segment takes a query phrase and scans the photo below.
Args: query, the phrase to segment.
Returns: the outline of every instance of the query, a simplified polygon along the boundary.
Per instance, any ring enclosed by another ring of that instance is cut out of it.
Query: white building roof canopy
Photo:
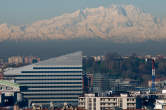
[[[69,54],[62,56],[57,57],[48,59],[49,60],[45,60],[35,64],[36,66],[43,65],[82,65],[82,52],[80,51],[78,52],[77,52]]]

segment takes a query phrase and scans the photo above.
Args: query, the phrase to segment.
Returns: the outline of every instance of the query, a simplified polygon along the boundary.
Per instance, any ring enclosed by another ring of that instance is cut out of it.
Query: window
[[[20,73],[81,73],[83,71],[23,71]]]
[[[82,67],[33,67],[33,69],[82,69]]]
[[[16,75],[16,77],[82,77],[82,75],[69,75],[71,74],[67,75],[66,74],[64,75],[54,75],[50,74],[44,75],[45,74],[37,75],[33,74],[35,75]]]
[[[92,100],[93,99],[89,98],[89,102],[92,102]]]

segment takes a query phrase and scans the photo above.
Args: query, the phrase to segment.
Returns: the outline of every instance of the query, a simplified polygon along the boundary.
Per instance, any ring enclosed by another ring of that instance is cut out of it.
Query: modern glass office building
[[[52,102],[56,104],[62,104],[66,102],[66,103],[75,104],[78,102],[78,98],[82,93],[82,54],[81,52],[78,52],[70,54],[54,58],[49,59],[38,63],[26,66],[11,70],[5,72],[12,72],[16,73],[15,78],[15,82],[17,83],[25,86],[25,88],[22,92],[24,96],[24,98],[28,98],[29,107],[32,103],[39,104],[48,104]]]

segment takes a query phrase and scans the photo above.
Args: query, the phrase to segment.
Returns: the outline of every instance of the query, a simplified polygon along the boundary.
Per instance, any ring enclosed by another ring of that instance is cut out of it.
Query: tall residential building
[[[24,86],[24,90],[20,91],[24,94],[24,98],[27,98],[29,106],[33,103],[37,104],[41,104],[44,105],[52,103],[59,104],[67,103],[72,104],[77,104],[79,95],[82,95],[82,54],[81,52],[77,52],[75,53],[69,54],[62,56],[54,58],[49,59],[44,61],[15,69],[6,71],[5,74],[9,75],[10,74],[16,74],[15,77],[15,82],[23,86]]]

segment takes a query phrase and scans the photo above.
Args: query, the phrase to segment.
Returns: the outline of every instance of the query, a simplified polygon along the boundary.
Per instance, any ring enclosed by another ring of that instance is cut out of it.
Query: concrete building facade
[[[130,97],[126,94],[120,94],[120,96],[95,96],[95,94],[85,94],[85,96],[83,97],[79,97],[79,107],[83,108],[87,110],[112,110],[116,108],[119,108],[125,110],[135,110],[136,108],[136,98],[134,97]]]

